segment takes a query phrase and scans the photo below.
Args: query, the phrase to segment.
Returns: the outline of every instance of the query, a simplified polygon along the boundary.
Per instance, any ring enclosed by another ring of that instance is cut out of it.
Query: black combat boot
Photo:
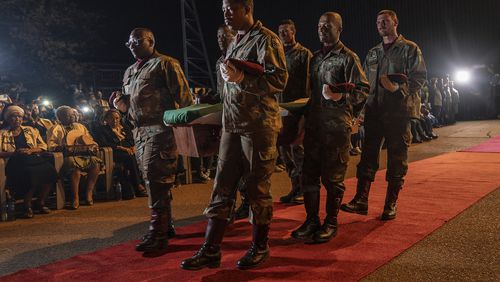
[[[345,188],[342,182],[327,189],[326,214],[327,214],[323,224],[319,230],[313,235],[313,239],[314,243],[324,243],[329,242],[332,238],[336,236],[337,232],[337,216],[339,211],[343,196]]]
[[[357,187],[356,194],[350,202],[346,204],[342,204],[340,207],[341,210],[346,212],[359,214],[363,215],[367,215],[368,211],[368,198],[371,185],[371,181],[365,178],[359,178],[357,183]]]
[[[167,229],[168,223],[170,219],[166,210],[167,209],[151,209],[151,215],[149,231],[142,239],[140,243],[136,245],[136,251],[141,252],[149,253],[156,252],[160,252],[166,250],[168,243]]]
[[[318,216],[319,212],[320,193],[318,191],[314,192],[310,192],[304,193],[304,205],[306,210],[307,216],[306,221],[297,229],[292,232],[291,237],[299,239],[305,239],[310,237],[319,229],[321,224]]]
[[[256,267],[264,262],[269,256],[268,236],[269,232],[269,225],[260,225],[254,224],[252,232],[253,232],[253,237],[252,244],[250,248],[246,253],[237,263],[237,267],[242,270]]]
[[[381,217],[381,220],[390,220],[395,219],[396,215],[396,211],[397,209],[396,204],[398,197],[399,192],[402,188],[402,184],[398,183],[393,183],[389,182],[385,201],[384,210]]]
[[[208,221],[207,227],[205,235],[205,241],[204,243],[195,255],[182,261],[180,267],[186,270],[199,270],[206,267],[211,268],[216,268],[220,266],[221,256],[220,247],[223,237],[227,221],[222,219],[210,218]]]

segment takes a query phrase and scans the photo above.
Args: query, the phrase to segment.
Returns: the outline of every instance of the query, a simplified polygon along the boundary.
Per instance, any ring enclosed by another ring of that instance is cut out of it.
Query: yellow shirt
[[[26,138],[27,144],[30,148],[39,148],[43,150],[47,150],[47,144],[43,140],[38,130],[32,127],[28,126],[21,126],[22,132]],[[10,129],[6,128],[0,130],[0,151],[5,152],[12,152],[16,151],[15,140],[14,142],[14,137]]]
[[[53,127],[48,130],[47,135],[47,143],[49,150],[54,150],[57,146],[66,146],[66,138],[68,131],[62,124],[56,123]],[[74,123],[69,126],[71,130],[75,130],[81,133],[82,137],[84,135],[91,136],[89,132],[86,127],[82,124],[78,123]]]

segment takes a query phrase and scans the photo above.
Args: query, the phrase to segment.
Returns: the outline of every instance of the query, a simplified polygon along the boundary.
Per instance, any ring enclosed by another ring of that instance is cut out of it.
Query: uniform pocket
[[[402,137],[403,137],[403,141],[406,146],[406,147],[410,147],[411,143],[411,141],[413,137],[411,133],[411,131],[407,131]]]
[[[344,149],[340,152],[339,153],[339,161],[344,164],[344,163],[348,163],[350,157],[349,152],[349,150],[348,149]]]
[[[123,88],[124,94],[127,94],[128,96],[129,93],[131,78],[129,77],[127,77],[123,79]]]

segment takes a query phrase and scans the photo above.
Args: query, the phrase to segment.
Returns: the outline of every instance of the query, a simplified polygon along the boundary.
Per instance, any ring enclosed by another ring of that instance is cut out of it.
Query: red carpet
[[[496,153],[500,153],[500,135],[498,135],[478,145],[459,151],[462,152],[483,152]]]
[[[240,221],[227,231],[223,247],[223,261],[220,268],[192,272],[181,270],[178,265],[182,259],[191,256],[200,246],[206,222],[179,228],[180,237],[172,240],[169,253],[158,258],[145,258],[133,250],[134,242],[130,242],[33,269],[23,270],[0,279],[4,281],[144,281],[248,281],[252,280],[265,281],[279,280],[294,281],[346,281],[357,280],[374,271],[422,239],[477,201],[500,186],[500,159],[497,154],[483,153],[451,153],[428,159],[411,163],[406,185],[400,196],[398,217],[395,221],[383,222],[377,219],[382,210],[385,191],[384,171],[379,172],[370,200],[369,216],[353,215],[341,212],[339,217],[340,227],[338,236],[329,243],[321,245],[307,245],[289,237],[290,231],[300,225],[305,215],[302,206],[287,207],[277,204],[271,235],[271,256],[264,266],[254,270],[242,271],[235,269],[235,263],[249,246],[250,228],[247,222]],[[348,188],[345,200],[351,200],[356,180],[351,179],[345,182]]]

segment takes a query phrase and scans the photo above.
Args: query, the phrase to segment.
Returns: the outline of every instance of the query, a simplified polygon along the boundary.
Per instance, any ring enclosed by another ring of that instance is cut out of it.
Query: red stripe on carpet
[[[479,152],[496,153],[500,153],[500,135],[495,136],[489,139],[489,140],[472,147],[467,148],[463,150],[458,151],[461,152]]]
[[[223,262],[219,269],[206,269],[196,272],[185,271],[178,268],[181,260],[190,256],[197,250],[203,241],[205,222],[178,228],[180,235],[171,241],[169,253],[157,258],[145,258],[133,250],[135,242],[130,242],[40,267],[17,272],[0,280],[7,281],[23,281],[27,280],[46,281],[110,281],[247,281],[251,280],[268,281],[276,280],[329,281],[349,281],[358,280],[374,271],[425,237],[477,201],[500,186],[500,159],[497,154],[452,153],[412,163],[405,187],[400,196],[397,219],[389,222],[383,222],[377,219],[382,210],[385,193],[384,170],[378,173],[370,197],[369,216],[352,215],[341,211],[339,217],[339,233],[335,239],[324,245],[305,245],[301,241],[289,238],[290,232],[301,224],[305,216],[302,206],[285,207],[277,204],[271,231],[271,256],[265,264],[254,270],[240,271],[235,268],[235,262],[246,252],[250,238],[250,225],[244,221],[239,221],[227,231],[223,246]],[[346,183],[348,189],[344,201],[350,200],[355,190],[355,179],[348,179]]]

